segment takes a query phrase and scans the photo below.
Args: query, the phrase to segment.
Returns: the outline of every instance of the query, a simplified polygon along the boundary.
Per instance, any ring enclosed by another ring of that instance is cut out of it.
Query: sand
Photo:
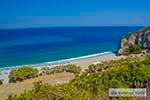
[[[102,61],[106,61],[118,59],[125,57],[123,56],[116,56],[116,54],[112,52],[106,52],[102,53],[96,54],[86,56],[78,57],[79,58],[74,58],[63,60],[51,62],[44,63],[40,64],[36,64],[26,65],[24,66],[31,66],[36,68],[40,70],[41,68],[46,67],[50,67],[50,68],[52,67],[64,65],[71,64],[75,64],[81,67],[82,68],[82,72],[83,71],[88,68],[89,65],[91,64],[100,63]],[[0,70],[2,70],[1,76],[0,74],[0,79],[2,79],[4,84],[7,84],[9,80],[8,79],[9,72],[13,69],[13,68],[5,68]],[[18,67],[22,67],[23,66],[18,66]],[[15,66],[14,69],[15,68],[16,68]]]

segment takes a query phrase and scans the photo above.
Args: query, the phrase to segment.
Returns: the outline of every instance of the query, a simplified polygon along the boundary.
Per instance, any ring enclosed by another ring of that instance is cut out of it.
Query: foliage
[[[121,55],[138,54],[141,53],[142,50],[150,49],[149,44],[149,38],[148,38],[150,35],[150,27],[147,27],[143,28],[136,32],[130,32],[121,39],[119,48],[118,49],[118,53]]]
[[[101,72],[112,69],[113,68],[117,66],[119,67],[120,66],[128,64],[131,59],[129,56],[127,59],[123,59],[117,60],[107,61],[96,64],[93,64],[89,65],[89,67],[87,71],[87,72],[91,72],[89,73],[93,72],[95,73],[96,72]]]
[[[47,68],[47,67],[42,69],[42,72],[46,74],[50,74],[64,72],[70,72],[76,74],[80,73],[81,69],[80,67],[73,64],[68,64],[70,65],[58,66],[51,68]]]
[[[21,67],[23,68],[19,68],[11,70],[11,71],[9,75],[9,81],[11,82],[22,81],[26,79],[34,78],[34,77],[38,76],[38,72],[39,73],[37,69],[30,67]]]
[[[139,30],[139,32],[144,32],[148,30],[150,30],[150,26],[146,27],[145,27]]]
[[[0,79],[0,85],[4,84],[3,83],[3,79]],[[0,71],[0,76],[2,73],[0,69]]]
[[[146,52],[149,53],[150,53],[150,49],[147,49]]]
[[[137,58],[135,59],[130,58],[107,62],[102,62],[102,64],[90,65],[89,68],[90,68],[87,72],[83,72],[82,74],[77,76],[72,80],[69,83],[53,86],[49,84],[44,84],[40,82],[34,84],[34,86],[33,90],[29,91],[26,92],[18,96],[10,96],[8,100],[34,100],[36,97],[36,100],[107,100],[108,98],[108,92],[109,88],[146,88],[148,83],[150,82],[150,57],[145,58],[147,59],[141,60]],[[107,68],[104,70],[96,70],[102,67]],[[118,99],[122,100],[122,97]]]
[[[134,33],[130,32],[128,34],[123,37],[124,38],[128,39],[131,35],[132,34]]]
[[[93,73],[91,72],[95,72],[97,67],[96,64],[92,64],[88,66],[88,70],[86,71]]]
[[[4,84],[3,83],[3,80],[0,80],[0,85]]]
[[[2,75],[2,71],[0,69],[0,75]]]
[[[129,48],[130,55],[132,53],[133,54],[137,54],[141,53],[142,49],[140,45],[136,44],[134,45]]]

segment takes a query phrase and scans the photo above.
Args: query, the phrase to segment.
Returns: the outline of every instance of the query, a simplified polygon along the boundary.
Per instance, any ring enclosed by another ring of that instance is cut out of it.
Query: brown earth
[[[33,79],[29,79],[22,82],[12,83],[8,84],[0,85],[0,100],[6,100],[9,95],[12,94],[19,94],[23,92],[25,90],[31,90],[33,87],[33,82],[42,81],[45,83],[58,84],[62,83],[66,83],[67,82],[75,77],[75,75],[71,73],[63,72],[65,73],[58,73],[49,75],[41,76],[38,77]]]

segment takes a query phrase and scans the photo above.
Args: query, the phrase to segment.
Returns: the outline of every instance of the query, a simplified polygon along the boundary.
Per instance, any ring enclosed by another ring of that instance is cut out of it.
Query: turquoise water
[[[83,56],[108,51],[116,51],[119,45],[119,44],[121,37],[129,32],[136,31],[142,27],[58,27],[56,28],[37,28],[17,29],[1,29],[0,32],[0,68],[4,67],[28,64],[33,64],[46,62],[59,60],[66,59]]]

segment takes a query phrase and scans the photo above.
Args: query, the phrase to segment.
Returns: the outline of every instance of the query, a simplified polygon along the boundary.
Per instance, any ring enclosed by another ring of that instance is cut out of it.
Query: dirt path
[[[0,100],[6,100],[9,95],[12,94],[19,94],[23,92],[24,90],[28,90],[32,89],[33,85],[33,82],[40,81],[40,80],[44,82],[44,83],[48,83],[55,84],[63,83],[67,82],[75,77],[75,75],[71,73],[59,73],[55,74],[43,76],[40,76],[36,78],[32,79],[26,80],[22,82],[13,83],[9,84],[5,84],[0,86]]]

